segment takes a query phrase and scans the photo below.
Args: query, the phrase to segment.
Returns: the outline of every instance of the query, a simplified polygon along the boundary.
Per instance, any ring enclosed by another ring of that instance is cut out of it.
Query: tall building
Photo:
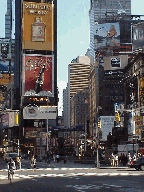
[[[11,38],[12,24],[12,0],[7,0],[7,11],[5,15],[5,38],[9,38],[10,39]]]
[[[68,99],[69,101],[68,97],[69,99],[68,95],[69,97],[68,90],[68,83],[67,86],[64,90],[63,88],[63,118],[64,124],[63,122],[64,126],[68,126],[67,127],[69,126],[68,121],[69,123],[68,109],[69,111]]]
[[[86,88],[81,91],[77,91],[71,99],[71,126],[74,126],[85,125],[87,121],[89,114],[89,89],[88,87]]]
[[[88,79],[89,75],[91,62],[91,58],[87,56],[78,56],[77,58],[72,60],[68,67],[68,75],[69,99],[69,111],[68,113],[70,118],[69,119],[69,126],[71,126],[71,99],[77,91],[82,91],[83,89],[88,87],[89,83]]]
[[[106,26],[102,26],[94,27],[99,24],[110,23],[115,23],[119,21],[124,17],[129,15],[130,17],[131,13],[131,0],[115,1],[117,0],[91,0],[90,11],[89,10],[90,26],[90,48],[91,56],[93,56],[94,57],[94,61],[95,63],[95,55],[96,49],[95,44],[98,43],[96,38],[97,32],[101,31],[106,28]],[[125,29],[124,27],[123,30]]]
[[[72,60],[68,67],[68,80],[69,85],[70,99],[76,92],[77,91],[81,91],[85,88],[88,87],[88,79],[90,68],[90,57],[86,56],[78,56],[77,58]]]

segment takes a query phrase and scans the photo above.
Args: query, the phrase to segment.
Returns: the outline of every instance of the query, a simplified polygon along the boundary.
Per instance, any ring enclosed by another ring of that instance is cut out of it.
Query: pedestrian
[[[59,155],[58,154],[56,155],[57,163],[59,162]]]
[[[114,157],[114,162],[115,160],[114,164],[117,168],[118,166],[118,157],[117,153]]]
[[[115,162],[115,157],[113,153],[112,154],[111,156],[112,160],[112,165],[114,168]]]
[[[34,156],[34,154],[31,159],[31,166],[32,168],[36,168],[36,160]]]
[[[135,162],[137,159],[136,154],[134,154],[133,159]]]
[[[55,154],[53,154],[53,159],[55,163]]]

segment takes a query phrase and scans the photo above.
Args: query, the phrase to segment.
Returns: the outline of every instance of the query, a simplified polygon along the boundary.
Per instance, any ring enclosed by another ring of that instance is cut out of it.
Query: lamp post
[[[101,108],[103,107],[99,106],[97,108],[97,115],[98,113],[97,117],[98,115],[96,126],[96,137],[97,151],[97,168],[100,168],[99,157],[99,129],[98,125],[99,115],[99,110],[103,109]]]
[[[48,142],[48,115],[47,117],[47,153],[49,149]]]
[[[42,159],[42,128],[43,122],[41,122],[39,123],[41,127],[40,136],[40,162]]]

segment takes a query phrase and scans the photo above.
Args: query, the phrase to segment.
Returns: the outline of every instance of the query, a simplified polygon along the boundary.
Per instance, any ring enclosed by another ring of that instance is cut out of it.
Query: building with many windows
[[[71,126],[71,99],[77,91],[81,91],[86,88],[88,87],[89,83],[88,79],[90,70],[91,61],[91,57],[87,56],[78,56],[77,58],[72,60],[68,67],[68,76],[69,94],[69,107],[70,105],[69,111],[69,115],[70,119],[69,126]]]

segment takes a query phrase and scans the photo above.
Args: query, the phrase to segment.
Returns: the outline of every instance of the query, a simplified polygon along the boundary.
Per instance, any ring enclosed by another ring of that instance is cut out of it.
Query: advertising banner
[[[9,73],[10,69],[10,60],[6,60],[2,59],[4,60],[0,60],[0,73],[5,73],[3,74],[8,73]],[[14,73],[14,61],[11,61],[11,73]]]
[[[9,126],[9,114],[7,113],[8,114],[3,114],[1,117],[1,128],[3,129],[4,128],[8,128]]]
[[[136,50],[144,47],[144,23],[140,22],[140,23],[134,25],[133,28],[133,45],[132,43],[133,47],[133,51],[135,51]]]
[[[0,85],[8,85],[10,82],[10,78],[9,74],[0,74]],[[14,82],[14,74],[12,74],[11,77],[11,81]]]
[[[23,110],[23,119],[48,119],[46,118],[51,119],[56,119],[57,115],[57,109],[56,107],[52,107],[40,106],[39,107],[35,106],[26,106],[28,107],[24,107]]]
[[[114,127],[115,116],[100,116],[101,126],[101,130],[100,130],[102,134],[102,141],[107,141],[107,136],[109,133],[110,131],[112,134],[112,127]]]
[[[41,129],[39,128],[25,128],[25,138],[31,138],[40,137],[40,135]]]
[[[119,47],[120,45],[120,30],[119,23],[107,23],[103,24],[96,24],[94,27],[94,33],[95,45],[95,49],[104,49],[108,48],[108,49],[116,47]]]
[[[24,58],[23,63],[23,95],[28,95],[32,96],[39,94],[39,96],[45,96],[49,95],[48,92],[53,93],[53,64],[53,58],[50,54],[49,56],[34,54],[36,55],[24,55],[23,58]]]
[[[23,2],[23,10],[22,29],[22,48],[25,49],[42,50],[46,50],[53,51],[54,49],[53,45],[54,41],[54,7],[53,3],[44,3],[26,2],[27,1]]]

